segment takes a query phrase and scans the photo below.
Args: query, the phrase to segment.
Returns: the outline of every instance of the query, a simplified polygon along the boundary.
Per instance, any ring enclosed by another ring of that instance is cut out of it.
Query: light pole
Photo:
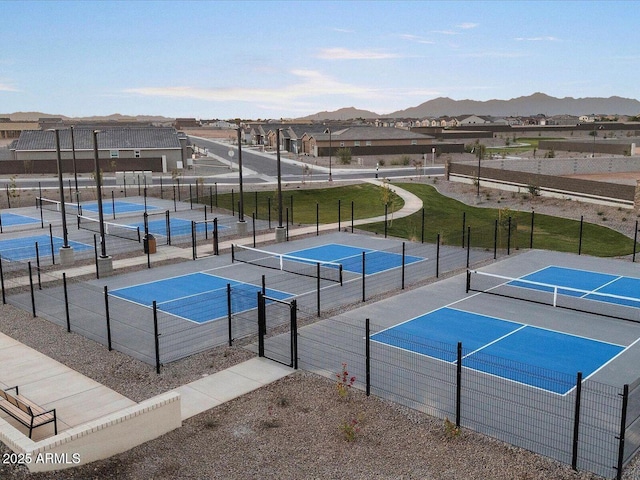
[[[52,129],[55,135],[55,139],[58,176],[60,196],[60,206],[63,234],[63,245],[60,250],[61,259],[61,263],[66,265],[67,264],[73,263],[73,252],[68,243],[68,234],[66,216],[66,210],[64,196],[62,173],[61,154],[59,134],[59,130],[55,129]]]
[[[330,128],[328,128],[329,138],[329,177],[328,179],[331,183],[332,179],[332,133]]]
[[[94,129],[93,134],[93,139],[94,161],[95,167],[96,193],[98,202],[99,226],[99,230],[101,241],[101,258],[107,258],[106,249],[105,235],[104,220],[102,200],[102,194],[101,177],[99,165],[99,158],[98,151],[97,136],[100,131]]]
[[[278,215],[278,226],[276,229],[276,242],[282,242],[286,240],[286,232],[283,226],[283,210],[282,199],[281,176],[281,169],[280,146],[280,135],[281,129],[276,129],[277,165],[277,193]]]
[[[75,146],[74,135],[74,127],[72,126],[70,127],[71,135],[72,153],[73,169],[74,173],[75,187],[76,203],[78,204],[80,203],[79,196],[78,179],[77,175],[76,158]]]
[[[247,226],[244,217],[243,187],[243,178],[242,155],[242,128],[239,123],[237,132],[238,140],[238,156],[239,178],[239,188],[240,192],[238,224],[238,234],[245,235]]]

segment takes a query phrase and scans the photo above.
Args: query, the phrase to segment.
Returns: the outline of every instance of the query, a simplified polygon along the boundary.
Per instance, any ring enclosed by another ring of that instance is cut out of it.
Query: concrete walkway
[[[134,404],[131,400],[0,332],[0,386],[4,389],[19,385],[21,394],[46,408],[56,408],[58,419],[58,433],[104,416]],[[255,358],[172,390],[181,394],[181,411],[183,420],[291,374],[295,370],[263,358]],[[394,214],[394,218],[400,218],[419,211],[422,207],[422,201],[411,193],[392,185],[391,189],[404,199],[404,206]],[[191,258],[191,250],[162,245],[153,256],[154,262],[177,257]],[[146,254],[135,257],[113,261],[114,270],[134,265],[147,264]],[[65,269],[66,276],[76,276],[95,273],[95,265],[89,265]],[[53,427],[49,425],[35,430],[33,439],[37,440],[53,435]],[[316,232],[316,226],[291,229],[290,236],[303,235]],[[2,412],[0,418],[24,432],[29,431]],[[384,215],[376,218],[353,221],[355,225],[384,221]],[[321,225],[320,230],[337,230],[338,223]],[[275,232],[259,236],[261,241],[275,240]],[[221,242],[220,249],[230,248],[232,242]],[[234,243],[250,243],[252,238],[234,240]],[[371,184],[384,185],[380,180],[368,180]],[[4,421],[0,421],[0,431],[7,426]],[[204,246],[201,253],[209,253]]]

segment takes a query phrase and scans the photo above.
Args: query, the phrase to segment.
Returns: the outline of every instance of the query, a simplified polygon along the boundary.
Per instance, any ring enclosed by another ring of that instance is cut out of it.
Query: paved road
[[[198,147],[207,149],[208,153],[207,157],[196,160],[193,169],[185,170],[180,180],[185,183],[193,183],[198,179],[203,179],[205,185],[222,184],[237,185],[239,181],[238,166],[238,151],[236,146],[197,137],[190,137],[192,142]],[[242,148],[243,183],[251,184],[260,183],[277,183],[277,160],[275,154],[259,152],[249,148]],[[281,157],[281,178],[284,183],[300,182],[327,181],[329,174],[329,168],[314,165],[310,174],[304,174],[304,163],[286,158],[284,153]],[[0,187],[8,188],[14,181],[17,188],[24,189],[44,188],[42,189],[58,188],[58,177],[53,175],[48,177],[36,176],[19,176],[14,179],[7,177],[0,177]],[[334,181],[376,179],[376,170],[371,168],[353,168],[347,169],[333,167],[331,173]],[[379,178],[397,178],[416,175],[415,167],[400,167],[396,168],[386,168],[378,172]],[[83,174],[78,177],[79,188],[95,186],[95,182],[90,174]],[[433,176],[444,174],[443,166],[428,166],[419,173]],[[76,186],[72,175],[65,172],[63,182],[65,189]],[[102,183],[106,187],[115,186],[115,177],[106,173]],[[172,182],[170,174],[165,174],[162,178],[168,183]],[[158,185],[159,181],[154,174],[154,183]],[[234,156],[228,155],[231,150]]]

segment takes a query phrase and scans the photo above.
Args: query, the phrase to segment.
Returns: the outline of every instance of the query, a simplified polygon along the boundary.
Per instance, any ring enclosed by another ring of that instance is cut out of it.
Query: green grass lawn
[[[404,204],[402,199],[388,190],[368,183],[357,185],[308,190],[288,190],[282,192],[283,212],[283,221],[286,221],[286,213],[288,209],[290,222],[292,214],[294,224],[316,224],[317,214],[321,223],[334,223],[338,221],[338,206],[340,206],[340,220],[345,223],[351,221],[351,210],[353,201],[353,213],[354,219],[368,218],[385,214],[385,200],[387,201],[389,214],[401,208]],[[269,204],[271,212],[271,220],[276,222],[278,217],[277,204],[277,191],[244,192],[244,215],[250,217],[252,213],[256,212],[256,197],[257,199],[257,218],[267,220],[269,216]],[[219,207],[232,210],[232,194],[219,194],[217,199]],[[239,196],[237,191],[233,196],[234,208],[237,213]],[[206,204],[211,203],[208,196],[200,201]]]
[[[511,217],[511,249],[529,248],[531,240],[531,212],[523,212],[506,209],[481,208],[467,205],[438,193],[433,186],[420,184],[398,184],[398,186],[414,193],[423,200],[425,221],[424,236],[425,242],[434,242],[440,233],[442,243],[451,245],[462,244],[464,214],[465,235],[468,227],[471,227],[471,244],[475,247],[493,249],[495,234],[495,224],[498,219],[497,239],[499,248],[506,248],[509,227],[508,217]],[[534,214],[533,248],[577,253],[579,248],[580,222],[541,214]],[[620,233],[606,227],[584,222],[581,253],[596,256],[612,256],[627,255],[633,253],[633,240]],[[407,217],[395,220],[388,227],[388,235],[420,241],[422,237],[422,211]],[[384,223],[377,223],[361,227],[366,230],[380,233],[384,233]]]
[[[462,245],[463,227],[465,237],[470,226],[472,247],[493,249],[495,237],[499,248],[506,248],[509,234],[509,217],[511,217],[511,249],[529,248],[531,243],[531,213],[504,209],[483,208],[471,206],[442,195],[431,185],[398,182],[398,186],[415,194],[424,201],[424,241],[434,243],[439,233],[443,245]],[[385,194],[389,193],[388,202],[389,219],[387,226],[388,235],[415,241],[422,241],[422,211],[401,219],[393,219],[392,213],[403,206],[402,198],[369,183],[320,189],[283,191],[283,207],[293,213],[293,222],[297,224],[315,224],[317,207],[320,223],[333,223],[338,221],[338,206],[340,202],[340,219],[345,227],[350,222],[352,201],[354,208],[354,219],[367,218],[384,215]],[[580,222],[536,213],[534,217],[533,248],[578,253],[580,241]],[[633,240],[609,228],[585,222],[583,226],[581,253],[605,257],[633,254]],[[271,221],[277,222],[277,195],[275,191],[257,192],[257,218],[266,220],[268,216],[268,205],[271,204]],[[256,211],[256,192],[247,192],[244,196],[244,209],[246,218]],[[384,234],[384,221],[358,227],[364,230]],[[231,210],[232,194],[219,194],[218,206]],[[233,197],[236,213],[239,196],[237,192]],[[209,204],[209,197],[200,199],[202,203]],[[496,219],[499,223],[496,235]],[[283,222],[287,216],[283,211]]]

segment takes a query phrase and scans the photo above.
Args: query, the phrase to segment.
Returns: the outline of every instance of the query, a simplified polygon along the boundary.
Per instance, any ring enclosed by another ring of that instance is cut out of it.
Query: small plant
[[[341,398],[347,398],[352,387],[356,380],[356,377],[354,376],[349,377],[349,374],[347,368],[347,363],[342,363],[342,369],[341,373],[336,374],[337,381],[336,386],[338,394]]]
[[[383,166],[385,165],[385,160],[383,159],[379,159],[377,163],[378,163],[378,165],[382,167]]]
[[[336,154],[338,157],[341,164],[346,165],[350,164],[352,159],[352,154],[351,149],[347,148],[341,148],[337,150]]]
[[[445,435],[449,438],[455,438],[459,436],[461,432],[460,427],[459,427],[453,422],[452,422],[446,417],[444,421],[445,433]]]
[[[341,424],[340,427],[346,441],[348,442],[352,442],[356,440],[356,437],[360,430],[360,425],[359,427],[360,421],[356,418],[352,418],[350,421],[346,421]]]
[[[528,192],[533,196],[535,197],[540,195],[540,188],[538,185],[532,184],[528,184],[527,187]]]

